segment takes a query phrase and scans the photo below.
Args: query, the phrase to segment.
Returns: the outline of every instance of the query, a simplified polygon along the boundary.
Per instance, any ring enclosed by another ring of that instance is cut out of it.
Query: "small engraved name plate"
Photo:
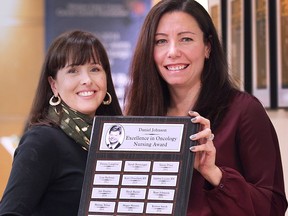
[[[177,176],[175,175],[152,175],[151,182],[151,186],[176,186],[177,178]]]
[[[131,185],[136,186],[147,186],[148,180],[148,175],[123,175],[122,184],[123,185],[127,186],[128,185],[133,186]]]

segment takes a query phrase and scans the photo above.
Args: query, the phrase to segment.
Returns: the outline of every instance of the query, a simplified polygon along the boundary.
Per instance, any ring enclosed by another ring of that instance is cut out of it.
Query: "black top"
[[[9,180],[2,199],[0,203],[0,215],[45,216],[76,216],[78,211],[87,157],[87,152],[71,138],[64,133],[61,129],[45,126],[37,126],[25,133],[21,139],[18,147],[15,152],[13,164]]]

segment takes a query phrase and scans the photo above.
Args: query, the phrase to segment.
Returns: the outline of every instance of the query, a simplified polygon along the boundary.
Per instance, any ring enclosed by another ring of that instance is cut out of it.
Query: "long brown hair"
[[[101,104],[98,108],[95,114],[98,115],[122,115],[122,112],[115,91],[111,75],[111,71],[108,57],[104,47],[100,41],[91,33],[78,30],[66,32],[57,37],[52,43],[49,48],[43,64],[41,73],[33,103],[28,119],[27,126],[31,126],[37,124],[53,124],[53,121],[47,118],[47,116],[49,105],[49,100],[53,94],[48,81],[48,77],[51,76],[55,78],[58,70],[64,67],[68,61],[72,59],[74,65],[82,65],[88,62],[92,59],[95,63],[97,62],[101,64],[106,72],[107,84],[107,91],[112,95],[112,102],[109,106]]]
[[[139,35],[134,54],[130,67],[129,75],[130,79],[125,94],[124,106],[125,114],[129,115],[144,116],[161,116],[166,115],[168,106],[170,105],[170,94],[168,90],[167,84],[159,74],[153,58],[155,35],[159,21],[164,14],[176,11],[182,11],[192,16],[197,22],[204,35],[204,43],[210,43],[211,47],[210,57],[205,62],[201,78],[202,87],[197,101],[193,109],[211,120],[212,126],[215,126],[221,119],[228,104],[231,93],[238,88],[229,76],[227,60],[211,18],[207,12],[198,2],[191,0],[186,1],[176,0],[162,0],[152,8],[146,17]]]

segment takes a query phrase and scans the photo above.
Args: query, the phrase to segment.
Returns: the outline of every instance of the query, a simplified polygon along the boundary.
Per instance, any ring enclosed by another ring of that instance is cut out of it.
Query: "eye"
[[[77,72],[76,68],[73,67],[71,68],[66,72],[69,73],[76,73]]]
[[[156,41],[155,39],[155,44],[158,45],[164,44],[168,42],[167,41],[166,39],[157,39]]]
[[[181,38],[181,41],[184,42],[188,42],[193,41],[193,39],[189,37],[185,37]]]
[[[89,68],[90,72],[96,73],[94,72],[98,72],[104,70],[102,66],[99,64],[94,64],[90,65],[90,70]]]
[[[92,72],[97,72],[101,70],[99,68],[95,66],[96,67],[93,67],[89,70]]]

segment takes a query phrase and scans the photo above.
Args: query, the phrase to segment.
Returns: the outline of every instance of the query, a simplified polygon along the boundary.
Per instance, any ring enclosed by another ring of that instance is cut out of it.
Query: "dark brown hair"
[[[53,94],[48,79],[49,75],[55,78],[58,70],[62,68],[71,60],[74,65],[82,65],[93,60],[94,62],[102,65],[106,73],[107,85],[107,91],[112,95],[112,103],[109,105],[105,105],[101,104],[98,108],[95,114],[98,115],[122,115],[122,112],[115,91],[111,75],[111,71],[108,57],[104,47],[100,41],[91,33],[78,30],[66,32],[57,37],[52,43],[49,48],[43,65],[32,107],[28,121],[27,126],[38,124],[53,124],[53,121],[47,118],[47,116],[49,105],[49,101]]]
[[[218,37],[217,32],[210,16],[206,10],[198,2],[191,0],[186,1],[176,0],[162,0],[152,8],[146,17],[139,35],[131,65],[129,74],[130,78],[125,94],[125,104],[124,108],[127,115],[146,116],[161,116],[166,115],[168,106],[170,105],[170,94],[168,90],[167,84],[159,74],[153,58],[155,35],[159,21],[164,14],[176,11],[182,11],[192,16],[197,22],[204,35],[204,43],[210,43],[211,47],[211,51],[209,59],[205,60],[204,68],[201,77],[202,87],[197,101],[192,110],[197,111],[203,116],[209,119],[214,127],[221,119],[228,104],[231,93],[237,89],[236,85],[232,82],[228,72],[227,60]]]

